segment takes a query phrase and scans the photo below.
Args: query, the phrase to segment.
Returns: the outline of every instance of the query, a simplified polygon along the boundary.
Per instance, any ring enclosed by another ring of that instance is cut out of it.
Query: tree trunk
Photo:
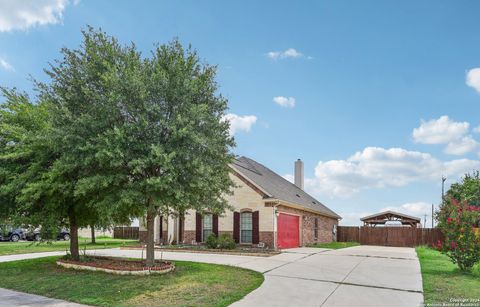
[[[95,231],[95,229],[93,225],[91,227],[91,242],[92,244],[96,244]]]
[[[150,267],[154,266],[155,257],[154,256],[154,230],[155,230],[154,226],[156,211],[150,208],[147,212],[147,216],[146,220],[147,224],[147,234],[146,261],[146,267]]]
[[[77,219],[73,209],[69,209],[69,214],[70,234],[70,251],[72,259],[77,261],[80,260],[79,254],[78,235],[78,230]]]

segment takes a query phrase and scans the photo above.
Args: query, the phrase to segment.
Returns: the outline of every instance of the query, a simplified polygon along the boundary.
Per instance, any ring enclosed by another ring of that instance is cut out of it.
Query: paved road
[[[420,267],[414,248],[404,248],[368,246],[360,246],[338,250],[334,250],[311,248],[299,248],[286,250],[281,254],[270,257],[239,256],[215,254],[200,254],[180,252],[156,252],[156,257],[171,260],[180,260],[230,265],[254,270],[265,274],[265,282],[256,290],[232,306],[378,306],[401,307],[420,306],[423,300]],[[135,250],[110,249],[86,251],[91,254],[120,257],[141,258],[141,251]],[[10,260],[22,259],[22,255],[17,255]],[[34,257],[42,257],[44,253],[37,253]],[[25,255],[25,257],[32,258],[33,254]],[[7,258],[1,256],[0,262]]]

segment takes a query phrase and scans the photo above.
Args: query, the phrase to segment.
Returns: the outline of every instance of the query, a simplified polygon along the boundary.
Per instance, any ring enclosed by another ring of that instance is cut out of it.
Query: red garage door
[[[299,247],[299,217],[297,216],[285,214],[280,213],[277,219],[277,242],[278,248],[283,249],[288,248]]]

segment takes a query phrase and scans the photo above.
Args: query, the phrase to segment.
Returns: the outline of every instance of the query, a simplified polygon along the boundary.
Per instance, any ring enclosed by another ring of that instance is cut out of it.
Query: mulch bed
[[[121,271],[142,271],[146,270],[151,271],[162,271],[171,268],[173,264],[171,262],[156,260],[153,267],[146,267],[144,261],[139,260],[135,260],[107,257],[93,256],[87,258],[87,261],[76,261],[68,259],[59,259],[58,262],[73,264],[78,265],[112,270]]]
[[[200,253],[206,253],[223,254],[230,255],[251,256],[268,257],[280,254],[280,252],[274,250],[254,249],[232,249],[234,250],[226,249],[213,249],[194,247],[189,246],[172,248],[167,246],[163,247],[157,246],[155,248],[156,251],[175,252]],[[127,250],[132,250],[145,249],[145,246],[140,245],[130,246],[126,246],[120,247],[120,249]]]

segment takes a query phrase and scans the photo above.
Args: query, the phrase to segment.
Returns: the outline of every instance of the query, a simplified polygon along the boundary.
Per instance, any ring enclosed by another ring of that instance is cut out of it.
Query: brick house
[[[223,215],[219,216],[205,212],[200,213],[193,210],[187,211],[183,217],[168,217],[158,216],[155,220],[155,242],[164,244],[176,241],[186,244],[201,243],[212,233],[219,235],[228,234],[239,244],[265,246],[271,248],[290,248],[317,242],[321,243],[330,242],[336,239],[336,227],[341,217],[303,190],[303,163],[300,159],[295,162],[295,185],[261,164],[251,159],[244,157],[240,157],[231,164],[231,172],[230,176],[236,186],[232,195],[227,196],[228,203],[233,207],[233,211],[228,210]],[[140,239],[144,240],[146,236],[146,228],[140,223]]]

